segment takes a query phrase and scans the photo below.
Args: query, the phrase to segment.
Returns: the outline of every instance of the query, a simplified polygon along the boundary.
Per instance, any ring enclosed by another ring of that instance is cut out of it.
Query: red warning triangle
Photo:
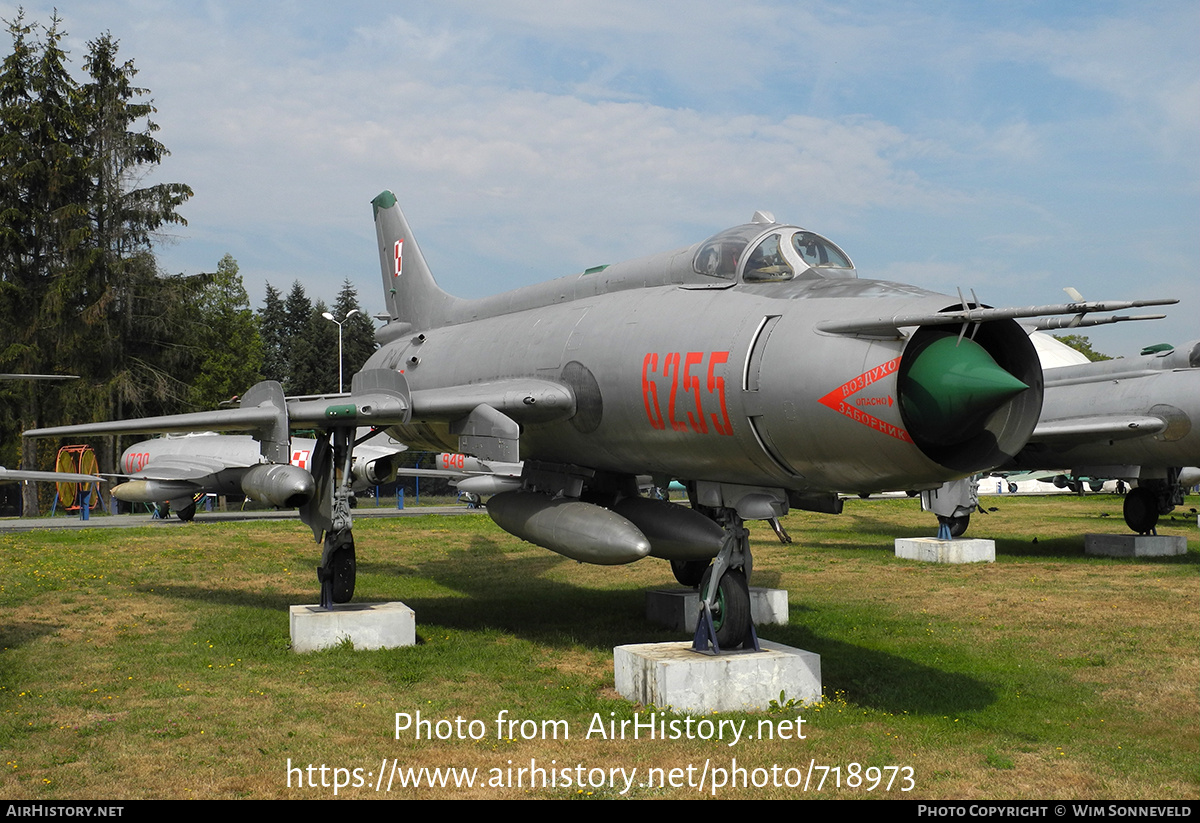
[[[894,374],[898,369],[902,357],[897,357],[892,360],[858,375],[820,398],[820,403],[862,424],[905,442],[912,443],[912,438],[903,428],[881,420],[864,410],[874,406],[894,406],[894,399],[891,394],[862,397],[855,401],[851,401],[851,397],[881,379]]]

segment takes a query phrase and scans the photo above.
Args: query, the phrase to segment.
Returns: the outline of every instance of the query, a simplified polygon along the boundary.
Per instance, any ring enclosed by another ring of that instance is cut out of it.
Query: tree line
[[[322,313],[343,320],[346,380],[374,350],[373,323],[359,308],[356,293],[347,280],[330,310],[320,301],[312,303],[297,282],[284,300],[269,284],[262,312],[253,312],[235,260],[227,254],[213,272],[174,276],[160,270],[153,248],[167,228],[187,225],[179,210],[194,192],[184,183],[140,184],[170,153],[154,136],[158,130],[148,90],[137,86],[134,62],[119,58],[119,41],[107,32],[88,42],[79,79],[71,73],[62,21],[55,15],[48,26],[29,23],[22,12],[6,24],[12,47],[0,66],[0,372],[76,374],[82,379],[62,383],[0,382],[0,465],[42,468],[53,465],[56,444],[20,439],[21,430],[36,427],[202,410],[238,395],[260,379],[278,379],[290,394],[316,394],[337,391],[337,328]],[[110,439],[96,445],[102,471],[112,471],[118,444]],[[25,512],[37,511],[32,483],[24,498]]]

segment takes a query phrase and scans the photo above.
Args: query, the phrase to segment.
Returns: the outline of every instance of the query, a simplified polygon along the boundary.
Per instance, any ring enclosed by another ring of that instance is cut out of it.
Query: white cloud
[[[1106,225],[1155,241],[1164,277],[1193,277],[1200,251],[1195,228],[1200,77],[1194,3],[1106,4],[1107,12],[970,4],[933,11],[922,5],[671,2],[444,4],[357,2],[337,4],[67,0],[59,3],[78,66],[86,39],[110,27],[159,105],[160,137],[173,153],[156,177],[191,183],[198,195],[183,209],[192,224],[165,255],[172,270],[212,268],[225,250],[237,256],[252,293],[299,277],[315,289],[350,274],[368,296],[378,275],[367,201],[383,187],[395,188],[439,277],[456,293],[494,291],[590,265],[694,242],[763,208],[832,236],[859,262],[873,261],[875,272],[929,286],[987,281],[1030,303],[1021,288],[1064,266],[1124,287],[1129,275],[1119,257],[1095,255]],[[26,19],[46,21],[52,8],[30,5]],[[11,17],[16,7],[0,0],[0,16]]]

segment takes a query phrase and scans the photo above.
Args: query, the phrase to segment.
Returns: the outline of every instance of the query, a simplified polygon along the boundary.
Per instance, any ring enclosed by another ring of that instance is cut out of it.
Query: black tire
[[[1154,530],[1159,516],[1158,505],[1156,496],[1150,489],[1143,487],[1138,487],[1129,491],[1125,496],[1123,506],[1123,513],[1124,519],[1129,528],[1139,534],[1146,534]]]
[[[713,626],[718,645],[723,649],[731,649],[739,647],[748,638],[752,624],[748,586],[745,576],[740,569],[728,569],[719,581],[716,601],[713,608]],[[706,598],[712,572],[712,565],[706,569],[700,584],[700,598]]]
[[[970,521],[970,514],[966,514],[952,519],[950,523],[950,533],[953,538],[961,537],[968,529]]]
[[[939,525],[944,525],[948,527],[951,538],[956,538],[962,536],[966,531],[969,525],[970,519],[970,514],[966,514],[958,517],[948,517],[938,516]]]
[[[347,603],[352,599],[356,581],[356,559],[354,543],[352,537],[332,554],[329,563],[332,574],[332,599],[334,603]]]
[[[175,509],[175,513],[178,519],[184,522],[189,522],[193,521],[196,513],[196,504],[193,500],[193,502],[182,508]]]
[[[1018,492],[1018,487],[1016,483],[1010,482],[1008,485],[1008,489],[1010,494],[1014,494]]]
[[[670,560],[671,571],[676,579],[681,585],[695,589],[699,586],[709,565],[707,561]]]

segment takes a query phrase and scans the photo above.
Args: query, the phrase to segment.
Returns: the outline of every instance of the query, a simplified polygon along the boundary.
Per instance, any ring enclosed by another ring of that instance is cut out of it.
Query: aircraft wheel
[[[1016,483],[1010,482],[1008,486],[1009,493],[1014,494],[1018,492],[1018,487]]]
[[[967,514],[953,519],[950,530],[952,537],[960,537],[967,531],[970,521],[970,514]]]
[[[331,554],[329,561],[329,568],[332,575],[332,588],[331,594],[333,603],[346,603],[352,599],[356,581],[356,560],[355,549],[352,535],[347,531],[344,536],[335,537],[341,545]]]
[[[749,635],[752,622],[748,586],[745,576],[740,569],[728,569],[721,578],[718,585],[717,596],[713,609],[713,626],[718,644],[723,649],[731,649],[740,646]],[[706,569],[700,584],[700,597],[705,598],[711,581],[712,565]]]
[[[182,508],[177,508],[175,511],[176,516],[183,522],[189,522],[193,521],[196,513],[196,505],[194,501],[188,505]]]
[[[1155,528],[1159,515],[1157,498],[1150,489],[1143,487],[1138,487],[1131,490],[1124,496],[1123,513],[1125,521],[1130,529],[1140,534],[1147,534]]]
[[[692,588],[697,588],[700,584],[709,565],[706,561],[695,561],[671,560],[670,564],[673,575],[679,584]]]
[[[948,526],[951,538],[956,538],[962,536],[966,531],[969,525],[970,519],[970,513],[956,517],[948,517],[938,516],[938,520],[939,524]]]

